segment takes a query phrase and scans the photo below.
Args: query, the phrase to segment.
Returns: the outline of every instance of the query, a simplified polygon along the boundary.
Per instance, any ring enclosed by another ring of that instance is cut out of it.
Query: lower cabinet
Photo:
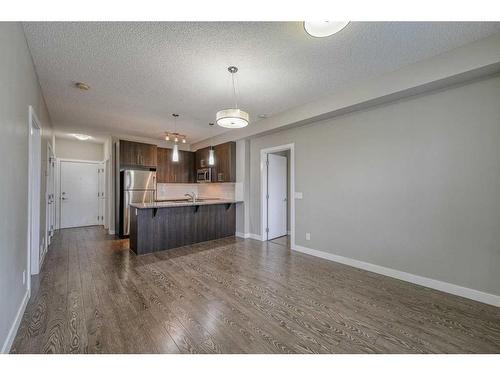
[[[139,209],[131,208],[130,237],[130,247],[137,255],[159,251],[230,236],[235,235],[236,223],[236,212],[235,203],[216,204],[193,206],[171,207]]]

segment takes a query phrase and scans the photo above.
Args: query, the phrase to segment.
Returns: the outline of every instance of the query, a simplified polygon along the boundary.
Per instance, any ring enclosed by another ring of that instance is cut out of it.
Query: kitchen
[[[120,238],[130,237],[130,249],[138,255],[164,250],[235,235],[236,228],[236,204],[243,204],[242,199],[236,199],[236,142],[227,142],[211,147],[206,147],[195,151],[179,150],[178,144],[186,139],[178,134],[166,134],[166,141],[172,140],[174,148],[164,148],[151,144],[120,140],[115,144],[117,157],[116,170],[119,176],[119,194],[116,194],[119,211],[116,215]]]

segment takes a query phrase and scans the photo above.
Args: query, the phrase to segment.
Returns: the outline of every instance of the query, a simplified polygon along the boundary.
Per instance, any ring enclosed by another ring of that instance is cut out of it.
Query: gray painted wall
[[[56,137],[55,144],[55,153],[58,158],[64,158],[82,160],[100,161],[104,160],[104,144],[86,141],[74,140]]]
[[[250,231],[260,235],[260,149],[295,142],[296,192],[303,192],[303,200],[296,200],[296,243],[303,246],[495,294],[500,293],[500,141],[500,76],[414,97],[378,107],[252,139],[250,145]],[[311,232],[311,241],[305,241],[305,232]]]
[[[0,164],[0,211],[3,213],[0,226],[0,345],[4,344],[27,288],[22,281],[22,274],[27,265],[28,191],[28,106],[33,105],[42,126],[42,173],[41,225],[40,234],[44,236],[45,216],[44,198],[45,194],[45,176],[46,143],[50,141],[51,135],[50,120],[41,93],[21,24],[17,23],[0,23],[0,127],[1,131],[0,148],[8,160]]]

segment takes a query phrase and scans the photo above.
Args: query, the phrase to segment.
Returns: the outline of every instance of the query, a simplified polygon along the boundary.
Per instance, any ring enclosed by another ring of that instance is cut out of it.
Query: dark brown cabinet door
[[[226,142],[228,143],[221,144],[214,147],[215,165],[213,169],[212,178],[212,182],[236,182],[236,142]]]
[[[194,169],[195,156],[193,152],[185,151],[179,151],[179,162],[172,162],[172,149],[158,148],[157,182],[162,183],[188,183],[195,182],[194,179],[195,173]]]
[[[153,145],[135,142],[120,140],[120,166],[125,166],[156,167],[157,163],[157,146]]]
[[[208,162],[209,149],[207,146],[206,148],[200,149],[196,151],[195,156],[195,163],[196,169],[200,169],[207,168],[209,167]]]

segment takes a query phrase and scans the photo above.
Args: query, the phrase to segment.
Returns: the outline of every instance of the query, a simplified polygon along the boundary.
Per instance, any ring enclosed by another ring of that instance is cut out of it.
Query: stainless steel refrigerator
[[[134,170],[122,170],[120,173],[120,227],[119,236],[128,236],[130,227],[130,203],[151,203],[155,201],[156,191],[156,171]]]

